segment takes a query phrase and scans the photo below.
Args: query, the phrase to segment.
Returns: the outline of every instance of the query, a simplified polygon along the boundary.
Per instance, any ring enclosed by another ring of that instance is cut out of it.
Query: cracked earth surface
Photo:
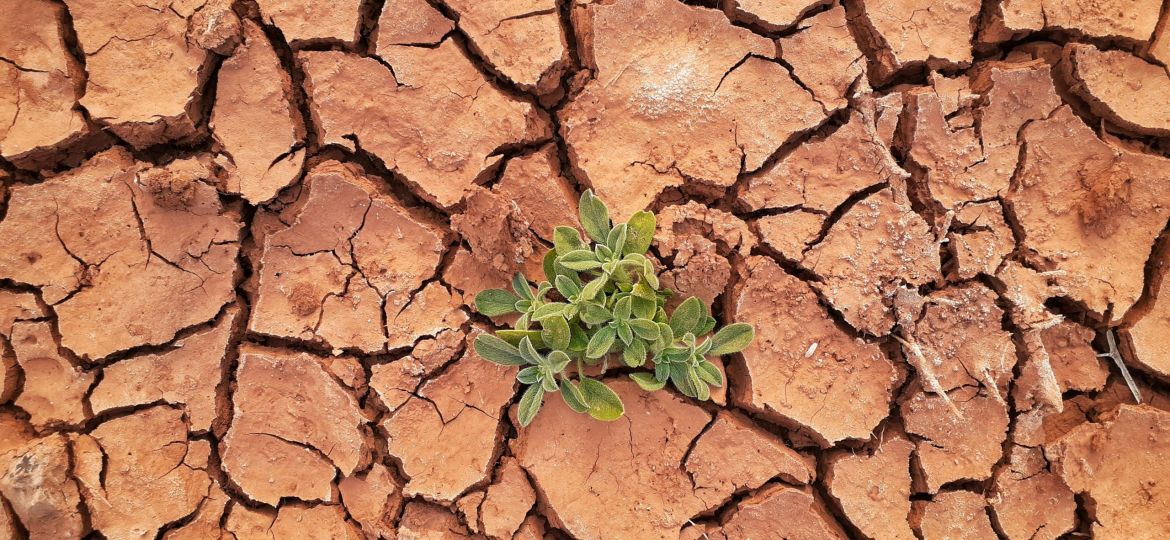
[[[0,0],[0,538],[807,539],[1170,538],[1170,136],[1170,4],[1155,0],[488,0]],[[619,220],[647,207],[660,215],[652,252],[666,287],[708,301],[723,322],[751,322],[757,338],[743,353],[714,360],[729,383],[701,404],[669,391],[647,394],[619,373],[609,375],[627,414],[612,424],[593,421],[551,398],[530,428],[518,429],[515,369],[482,361],[468,343],[508,321],[477,314],[471,300],[482,289],[504,286],[516,270],[537,277],[557,224],[576,224],[576,198],[589,187],[607,200]]]

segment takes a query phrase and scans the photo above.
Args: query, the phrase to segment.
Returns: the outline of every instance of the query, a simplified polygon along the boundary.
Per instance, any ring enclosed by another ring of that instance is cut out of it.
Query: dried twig
[[[1135,382],[1125,364],[1122,356],[1117,346],[1114,331],[1111,329],[1106,331],[1107,344],[1109,348],[1108,352],[1096,355],[1099,357],[1110,357],[1118,367],[1137,404],[1142,402],[1140,392]]]

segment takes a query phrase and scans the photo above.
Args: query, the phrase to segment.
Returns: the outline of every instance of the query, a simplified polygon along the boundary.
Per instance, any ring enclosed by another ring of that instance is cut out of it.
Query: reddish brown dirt
[[[0,538],[660,539],[1137,539],[1170,537],[1170,73],[1170,4],[1157,0],[490,0],[0,0]],[[526,430],[516,422],[516,370],[485,362],[468,344],[515,318],[486,319],[471,306],[476,292],[506,285],[516,270],[537,277],[557,225],[577,225],[575,200],[591,187],[620,219],[647,208],[659,215],[651,255],[667,288],[708,301],[720,321],[753,323],[757,338],[743,353],[714,359],[728,382],[703,404],[668,391],[646,394],[617,370],[604,375],[625,402],[626,417],[607,424],[573,412],[554,395]]]

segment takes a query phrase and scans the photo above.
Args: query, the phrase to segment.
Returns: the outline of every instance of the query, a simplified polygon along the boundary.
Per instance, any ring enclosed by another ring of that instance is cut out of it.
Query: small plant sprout
[[[654,214],[645,211],[634,214],[628,222],[612,225],[606,205],[589,190],[580,197],[579,217],[588,239],[582,239],[575,227],[556,227],[553,247],[543,261],[544,280],[533,289],[527,278],[518,272],[511,281],[513,292],[501,289],[485,290],[475,297],[477,311],[490,317],[519,313],[515,328],[478,336],[474,343],[475,351],[486,360],[503,365],[522,366],[516,377],[526,387],[519,404],[518,417],[522,427],[530,424],[540,410],[546,393],[559,393],[571,410],[609,422],[624,415],[624,407],[618,395],[599,379],[586,376],[586,366],[599,366],[602,375],[611,363],[642,369],[629,375],[643,390],[658,391],[669,383],[686,396],[704,401],[710,398],[710,388],[725,384],[718,368],[705,357],[731,354],[745,349],[754,337],[752,325],[739,323],[729,325],[703,340],[717,325],[707,306],[696,297],[687,298],[669,315],[663,307],[673,292],[661,288],[653,263],[646,257],[657,224]]]

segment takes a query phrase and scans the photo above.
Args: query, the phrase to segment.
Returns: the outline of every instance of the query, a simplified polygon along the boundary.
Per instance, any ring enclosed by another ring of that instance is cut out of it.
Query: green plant
[[[497,364],[522,366],[516,377],[526,387],[519,405],[519,422],[526,427],[540,410],[545,393],[559,392],[570,409],[600,420],[617,420],[625,411],[619,396],[600,380],[586,376],[585,365],[599,365],[603,375],[612,357],[619,358],[624,365],[635,369],[652,363],[652,371],[637,371],[629,375],[645,391],[661,390],[668,382],[686,396],[705,401],[710,397],[710,386],[723,386],[723,375],[705,356],[730,354],[743,350],[753,338],[753,327],[743,323],[731,324],[700,342],[717,325],[707,306],[696,297],[687,298],[669,315],[663,308],[672,291],[662,289],[653,264],[645,255],[652,242],[657,220],[651,212],[637,212],[625,223],[612,225],[606,205],[589,190],[580,197],[579,220],[589,239],[582,239],[574,227],[556,227],[553,248],[542,262],[546,279],[533,288],[520,272],[511,280],[514,293],[501,289],[484,290],[475,299],[478,312],[491,317],[520,312],[514,328],[478,336],[473,344],[478,355]]]

